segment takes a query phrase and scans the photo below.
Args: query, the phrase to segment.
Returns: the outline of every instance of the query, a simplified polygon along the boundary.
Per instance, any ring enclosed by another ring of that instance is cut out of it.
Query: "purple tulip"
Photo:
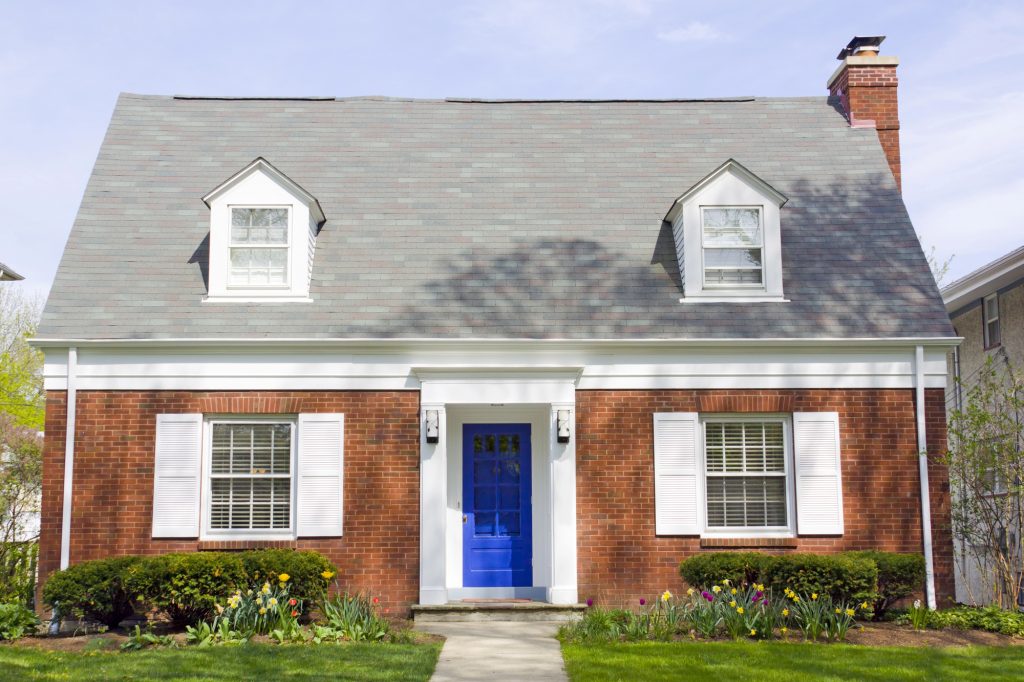
[[[594,603],[594,601],[592,598],[588,598],[586,602],[587,607],[592,607]]]
[[[707,591],[702,591],[702,595],[707,601],[712,602],[714,601],[714,598],[712,594]]]
[[[646,604],[646,600],[644,598],[640,598],[639,603],[642,607],[643,606]]]
[[[764,593],[761,591],[756,591],[754,597],[753,603],[756,604],[764,598]]]

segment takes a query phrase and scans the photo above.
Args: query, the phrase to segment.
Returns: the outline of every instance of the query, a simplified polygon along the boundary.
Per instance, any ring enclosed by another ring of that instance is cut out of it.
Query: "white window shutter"
[[[698,413],[654,413],[654,446],[656,535],[700,535],[700,489],[698,459],[700,449],[698,445],[699,426]]]
[[[843,535],[844,529],[840,452],[839,414],[835,412],[793,413],[798,535]]]
[[[192,538],[199,537],[201,486],[203,414],[159,414],[156,420],[156,436],[152,536],[156,538]]]
[[[297,536],[302,537],[334,537],[343,535],[343,480],[344,414],[299,414],[298,426],[297,489]]]

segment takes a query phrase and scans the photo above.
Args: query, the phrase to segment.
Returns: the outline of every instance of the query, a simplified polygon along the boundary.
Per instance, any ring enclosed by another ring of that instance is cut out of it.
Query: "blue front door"
[[[532,585],[531,452],[530,424],[465,424],[463,429],[464,587],[516,587]]]

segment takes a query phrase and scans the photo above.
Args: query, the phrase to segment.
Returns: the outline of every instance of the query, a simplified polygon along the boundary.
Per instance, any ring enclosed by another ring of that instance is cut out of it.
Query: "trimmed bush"
[[[288,587],[290,596],[306,602],[319,599],[329,583],[322,574],[326,572],[336,574],[336,568],[320,553],[313,551],[298,551],[286,549],[267,549],[243,552],[239,554],[250,586],[260,584],[267,579],[274,583],[281,574],[289,575]]]
[[[127,556],[81,562],[55,573],[47,581],[43,590],[43,602],[56,609],[61,617],[72,616],[80,620],[95,621],[113,628],[133,613],[133,604],[123,580],[126,573],[139,563],[139,557]]]
[[[34,633],[38,627],[39,621],[35,613],[29,609],[17,603],[0,603],[0,641],[17,639],[26,634]]]
[[[140,602],[164,612],[178,628],[196,624],[213,616],[219,602],[222,606],[228,595],[237,589],[247,589],[248,583],[240,553],[222,552],[196,552],[192,553],[175,553],[146,557],[130,568],[125,577],[126,589]]]
[[[910,596],[923,590],[925,579],[925,560],[922,554],[906,554],[868,550],[868,551],[846,552],[847,556],[871,559],[878,568],[878,597],[874,603],[875,618],[879,619],[899,600]]]
[[[878,569],[873,560],[841,554],[827,555],[799,553],[779,556],[750,552],[716,552],[692,556],[681,563],[680,573],[688,584],[698,589],[720,583],[725,579],[738,583],[763,583],[780,593],[787,587],[801,593],[817,593],[829,595],[833,601],[849,603],[874,602],[877,595]]]

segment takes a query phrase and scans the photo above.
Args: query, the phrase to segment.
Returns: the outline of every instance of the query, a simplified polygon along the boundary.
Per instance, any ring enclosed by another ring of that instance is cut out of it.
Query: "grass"
[[[884,682],[908,680],[994,681],[1024,679],[1024,651],[1021,647],[899,648],[791,643],[722,642],[706,643],[679,642],[675,643],[653,643],[569,644],[562,646],[566,667],[572,682],[620,680],[647,682],[689,679],[710,679],[720,682],[732,680],[753,680],[787,682],[831,680],[860,680]]]
[[[208,649],[150,650],[126,653],[103,652],[81,653],[56,652],[26,647],[0,646],[0,678],[6,681],[23,680],[41,681],[62,680],[264,680],[268,682],[275,680],[298,681],[332,679],[375,682],[428,680],[435,667],[440,648],[440,644],[420,645],[388,645],[360,644],[305,646],[280,646],[251,644],[237,647],[217,647]]]

